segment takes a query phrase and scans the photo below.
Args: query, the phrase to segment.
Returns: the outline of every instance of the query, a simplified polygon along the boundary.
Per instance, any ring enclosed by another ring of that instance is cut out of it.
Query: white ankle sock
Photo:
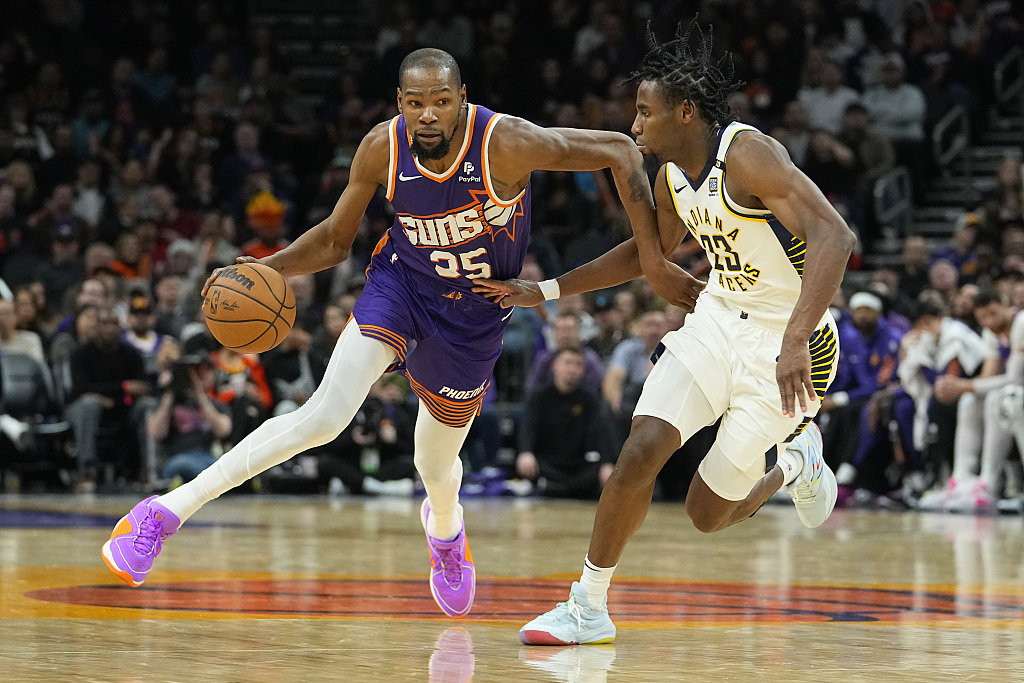
[[[596,567],[587,556],[585,560],[584,569],[580,580],[580,584],[587,594],[590,604],[598,607],[604,604],[610,584],[611,579],[616,567],[602,568]]]
[[[795,480],[802,470],[803,464],[803,458],[802,454],[794,449],[785,448],[779,452],[777,465],[781,470],[784,476],[784,485],[789,485]]]

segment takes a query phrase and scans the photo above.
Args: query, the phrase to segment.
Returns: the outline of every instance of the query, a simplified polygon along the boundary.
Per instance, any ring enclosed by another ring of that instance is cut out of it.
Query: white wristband
[[[550,280],[541,281],[537,283],[540,290],[546,300],[558,299],[560,296],[560,288],[557,279],[548,279]]]

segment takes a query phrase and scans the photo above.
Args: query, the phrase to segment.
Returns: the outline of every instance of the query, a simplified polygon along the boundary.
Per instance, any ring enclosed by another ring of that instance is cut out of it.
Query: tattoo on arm
[[[628,178],[628,184],[631,190],[629,200],[632,202],[639,202],[649,197],[649,191],[644,180],[644,175],[639,171],[633,171]]]

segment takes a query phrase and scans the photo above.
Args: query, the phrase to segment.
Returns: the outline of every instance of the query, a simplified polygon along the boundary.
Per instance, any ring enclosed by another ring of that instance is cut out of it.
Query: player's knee
[[[642,445],[631,440],[627,440],[621,451],[614,470],[613,475],[619,484],[628,487],[641,487],[649,485],[653,482],[661,468],[661,463],[656,461],[653,453],[644,449]]]
[[[325,444],[335,439],[345,427],[338,418],[338,409],[329,409],[325,401],[314,402],[310,401],[293,412],[281,417],[296,416],[300,427],[294,431],[296,437],[300,437],[312,446]]]
[[[711,533],[720,530],[723,525],[723,519],[718,515],[705,509],[693,508],[687,503],[687,512],[695,528],[702,533]]]
[[[446,479],[451,476],[454,459],[458,457],[457,453],[454,457],[441,457],[437,452],[433,452],[427,449],[418,449],[414,455],[414,465],[421,478],[427,481],[438,481]]]
[[[651,485],[667,460],[678,447],[679,434],[674,428],[654,418],[635,418],[630,434],[620,452],[613,475],[619,485],[634,487],[641,487]]]
[[[727,502],[716,497],[712,500],[700,495],[695,495],[692,488],[686,499],[685,508],[688,516],[696,529],[703,533],[711,533],[725,528],[732,517],[734,510],[734,505],[722,505]]]

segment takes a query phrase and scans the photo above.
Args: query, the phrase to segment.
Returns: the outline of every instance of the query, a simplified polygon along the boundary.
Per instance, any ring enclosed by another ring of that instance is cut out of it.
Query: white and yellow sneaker
[[[608,643],[612,641],[616,634],[616,629],[608,614],[606,597],[601,606],[594,606],[589,603],[586,593],[578,582],[573,582],[568,601],[559,604],[552,610],[536,618],[521,628],[519,635],[521,642],[528,645],[566,645]]]
[[[787,448],[800,454],[803,462],[801,472],[793,482],[782,488],[793,498],[800,521],[808,528],[817,528],[829,517],[835,506],[838,494],[838,487],[835,475],[824,461],[822,439],[820,431],[812,421],[801,434],[789,444]]]

